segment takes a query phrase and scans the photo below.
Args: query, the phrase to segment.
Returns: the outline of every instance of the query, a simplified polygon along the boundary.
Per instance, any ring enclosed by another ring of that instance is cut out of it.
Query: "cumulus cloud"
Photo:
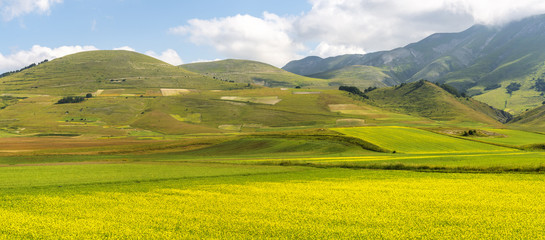
[[[421,0],[417,1],[395,0],[337,0],[333,1],[321,0],[312,0],[313,9],[296,20],[295,25],[299,38],[303,41],[313,40],[325,42],[330,45],[356,46],[368,52],[372,51],[385,50],[400,47],[411,42],[417,41],[434,32],[453,31],[459,31],[471,25],[473,21],[467,13],[460,11],[454,11],[456,6],[451,4],[446,7],[446,0]]]
[[[324,57],[343,54],[368,52],[393,49],[422,39],[433,33],[440,32],[455,32],[464,30],[474,24],[499,25],[533,15],[545,13],[545,1],[538,0],[383,0],[307,0],[313,7],[308,11],[296,16],[287,16],[281,17],[275,14],[265,12],[261,17],[242,15],[205,20],[201,19],[194,19],[182,26],[172,28],[169,32],[186,36],[195,44],[212,46],[225,57],[250,59],[267,62],[279,66],[302,55],[316,55]],[[308,47],[319,43],[314,50]]]
[[[166,49],[168,50],[164,51],[160,54],[155,53],[154,51],[148,51],[144,53],[147,55],[153,57],[175,66],[183,64],[183,62],[182,60],[176,51],[172,49]]]
[[[454,12],[460,12],[469,14],[474,18],[475,22],[488,25],[500,25],[510,21],[516,20],[533,15],[541,14],[545,13],[545,2],[540,0],[519,0],[515,1],[511,0],[481,0],[477,1],[467,0],[448,0],[444,5]]]
[[[71,54],[84,51],[99,50],[93,46],[64,46],[56,48],[51,48],[35,45],[29,50],[25,50],[14,53],[10,55],[5,56],[0,53],[0,71],[3,72],[19,69],[23,67],[27,66],[33,63],[37,63],[42,61],[46,59],[50,60],[61,57]]]
[[[35,12],[41,14],[49,14],[51,9],[52,5],[63,2],[63,0],[0,0],[0,13],[5,21],[9,21],[20,16]]]
[[[293,19],[280,17],[277,15],[265,12],[262,17],[256,17],[248,15],[238,15],[231,17],[207,20],[194,19],[189,21],[187,25],[176,27],[169,30],[172,34],[189,35],[192,42],[198,45],[204,44],[212,46],[220,53],[229,58],[238,58],[249,59],[268,62],[273,64],[279,66],[296,57],[300,57],[296,53],[304,48],[302,44],[296,43],[290,35],[293,25]]]
[[[366,53],[364,49],[360,47],[356,46],[338,45],[332,45],[325,42],[321,42],[315,49],[309,52],[312,55],[319,56],[323,58],[327,57],[336,56],[349,53],[354,54],[364,54]]]
[[[473,24],[500,25],[510,21],[545,12],[545,2],[538,0],[520,0],[516,1],[508,0],[415,0],[411,1],[403,0],[337,0],[333,1],[327,0],[309,0],[313,7],[309,12],[298,18],[295,24],[299,38],[303,41],[314,40],[322,41],[332,45],[358,46],[368,51],[386,50],[403,46],[409,43],[417,41],[435,32],[454,32],[464,30]]]

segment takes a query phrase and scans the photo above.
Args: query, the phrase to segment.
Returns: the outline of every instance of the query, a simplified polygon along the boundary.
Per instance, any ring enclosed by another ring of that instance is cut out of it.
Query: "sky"
[[[0,0],[0,73],[19,69],[30,64],[52,59],[83,51],[96,50],[126,50],[139,52],[159,59],[174,65],[231,58],[255,60],[281,67],[290,61],[310,56],[330,57],[345,54],[360,54],[396,48],[418,41],[434,33],[463,31],[475,24],[483,24],[495,27],[533,15],[545,13],[545,1],[541,0],[273,0],[201,0],[197,1],[177,0]]]

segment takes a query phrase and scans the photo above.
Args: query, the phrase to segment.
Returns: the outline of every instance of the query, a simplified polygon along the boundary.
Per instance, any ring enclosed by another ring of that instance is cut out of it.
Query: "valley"
[[[330,72],[301,76],[263,63],[241,60],[230,60],[174,66],[144,55],[127,51],[91,51],[59,58],[0,78],[0,214],[9,220],[0,223],[0,238],[132,238],[136,236],[160,238],[432,238],[439,236],[506,238],[539,238],[544,226],[541,216],[545,165],[545,128],[541,107],[520,111],[509,111],[485,100],[493,91],[473,96],[449,85],[455,81],[400,80],[391,76],[391,71],[379,66],[355,66]],[[511,97],[532,89],[526,82]],[[504,98],[492,97],[497,102]]]

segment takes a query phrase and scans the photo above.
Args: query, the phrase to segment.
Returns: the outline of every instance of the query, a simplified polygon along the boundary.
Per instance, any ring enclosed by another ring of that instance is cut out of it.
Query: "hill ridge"
[[[503,111],[493,108],[486,104],[468,97],[458,97],[448,92],[437,85],[428,81],[422,80],[413,83],[403,84],[397,86],[377,89],[367,93],[371,104],[390,110],[412,115],[416,115],[438,121],[455,122],[475,121],[498,126],[510,120],[511,116]]]
[[[231,81],[239,83],[255,84],[270,87],[327,87],[329,81],[297,75],[265,63],[249,60],[227,59],[218,61],[196,63],[180,65],[180,67],[184,69],[220,79],[226,81]]]
[[[116,50],[97,50],[77,53],[52,60],[2,78],[0,84],[0,91],[7,92],[18,92],[48,94],[78,94],[94,92],[100,89],[126,89],[132,91],[145,93],[145,89],[151,88],[156,89],[162,88],[221,89],[226,88],[227,84],[174,66],[162,61],[146,55],[130,51]]]

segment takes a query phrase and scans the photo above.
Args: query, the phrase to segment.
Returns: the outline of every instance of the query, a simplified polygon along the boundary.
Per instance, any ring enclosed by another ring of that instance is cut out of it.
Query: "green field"
[[[509,149],[487,144],[464,140],[443,135],[415,128],[390,126],[392,127],[370,127],[335,129],[337,131],[355,137],[360,138],[392,151],[404,153],[438,153],[461,152],[476,152],[505,151]]]
[[[480,141],[494,143],[512,146],[521,146],[535,144],[541,144],[545,143],[545,134],[524,131],[507,129],[491,129],[490,131],[500,134],[498,137],[490,137],[476,138]]]

